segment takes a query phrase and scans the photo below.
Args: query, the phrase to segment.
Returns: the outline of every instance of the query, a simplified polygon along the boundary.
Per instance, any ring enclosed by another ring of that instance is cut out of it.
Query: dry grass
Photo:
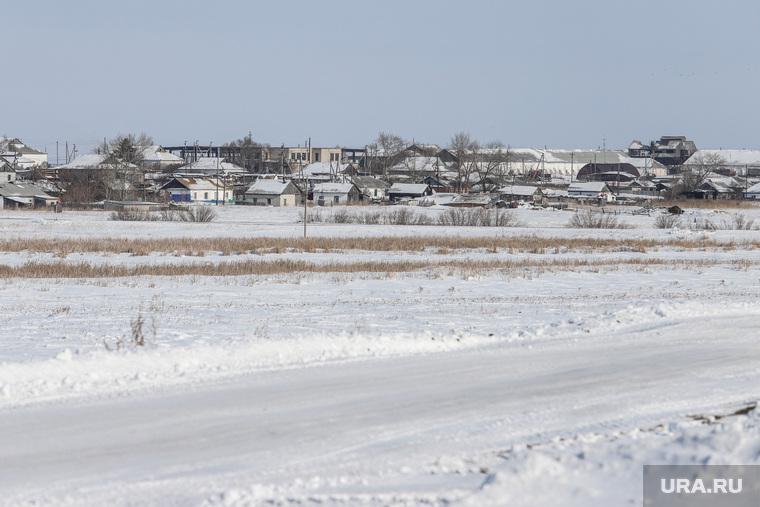
[[[105,264],[50,262],[30,262],[17,266],[0,265],[0,278],[111,278],[145,276],[221,276],[270,275],[292,273],[398,273],[443,269],[471,274],[493,271],[514,271],[530,269],[564,269],[627,266],[671,266],[677,268],[688,268],[709,266],[723,263],[717,260],[703,259],[683,259],[640,258],[636,259],[543,259],[447,260],[369,261],[316,263],[300,260],[273,260],[269,261],[249,260],[232,262],[202,263],[148,264],[132,266]],[[734,264],[745,270],[758,263],[744,259]]]
[[[209,252],[219,252],[225,255],[249,253],[314,252],[337,252],[355,250],[386,252],[423,251],[427,249],[436,249],[440,252],[480,249],[521,253],[542,253],[554,250],[603,252],[623,249],[633,251],[644,252],[654,248],[700,249],[755,249],[760,247],[760,242],[720,242],[708,239],[688,239],[670,238],[666,239],[564,238],[539,237],[526,235],[507,237],[490,236],[476,237],[454,236],[394,236],[347,238],[330,237],[314,238],[274,238],[270,237],[236,238],[173,238],[151,239],[98,238],[66,239],[17,239],[0,241],[0,252],[28,252],[51,253],[62,256],[72,253],[99,253],[128,254],[142,256],[154,253],[161,253],[202,256]]]
[[[665,207],[678,206],[684,209],[690,208],[709,209],[751,209],[760,207],[759,203],[747,200],[732,200],[692,199],[685,199],[683,200],[661,201],[657,203],[657,207]]]

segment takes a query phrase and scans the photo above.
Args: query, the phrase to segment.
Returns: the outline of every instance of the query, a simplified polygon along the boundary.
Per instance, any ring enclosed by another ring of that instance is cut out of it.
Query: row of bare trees
[[[405,174],[412,179],[417,179],[430,171],[429,165],[418,161],[419,156],[430,158],[437,157],[436,167],[456,176],[450,181],[457,191],[468,191],[473,188],[489,191],[502,185],[512,176],[508,172],[510,153],[503,143],[496,141],[482,144],[466,132],[460,132],[452,136],[444,152],[425,152],[424,146],[421,152],[408,150],[411,144],[400,136],[387,132],[381,132],[368,147],[368,163],[372,173],[388,178],[392,168],[401,168]]]

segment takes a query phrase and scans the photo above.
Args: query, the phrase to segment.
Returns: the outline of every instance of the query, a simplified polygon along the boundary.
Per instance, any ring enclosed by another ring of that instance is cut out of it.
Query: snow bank
[[[186,347],[133,347],[127,350],[90,352],[82,354],[67,348],[53,359],[14,363],[0,363],[0,408],[23,405],[65,398],[94,396],[115,393],[156,390],[169,386],[209,381],[256,371],[280,368],[295,368],[329,362],[441,352],[494,343],[500,339],[493,336],[434,335],[428,332],[414,335],[384,335],[380,336],[342,335],[314,335],[309,337],[259,341],[252,343],[229,343],[225,345],[194,345]]]
[[[760,416],[756,411],[747,417],[729,417],[714,425],[707,425],[694,422],[671,423],[664,427],[632,431],[605,436],[585,434],[569,440],[561,440],[529,448],[522,446],[511,449],[504,454],[504,461],[486,476],[479,491],[458,504],[466,507],[511,506],[544,506],[557,505],[585,507],[619,505],[640,505],[642,500],[642,465],[647,464],[678,465],[725,465],[734,464],[753,465],[760,464]]]

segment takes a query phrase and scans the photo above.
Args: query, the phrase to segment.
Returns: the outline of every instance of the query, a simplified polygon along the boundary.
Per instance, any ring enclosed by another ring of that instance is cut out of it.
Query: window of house
[[[320,158],[320,156],[319,152],[315,152],[314,154],[314,158],[316,162],[319,162]]]
[[[283,201],[283,206],[287,206],[288,205],[287,202],[287,198],[284,198]]]
[[[337,203],[340,201],[340,200],[339,196],[335,195],[337,196],[334,196],[334,202]]]
[[[270,205],[272,204],[271,198],[267,198],[267,204]]]
[[[208,192],[204,192],[204,200],[207,200],[208,198]]]
[[[253,199],[253,204],[257,204],[257,199],[255,196]]]

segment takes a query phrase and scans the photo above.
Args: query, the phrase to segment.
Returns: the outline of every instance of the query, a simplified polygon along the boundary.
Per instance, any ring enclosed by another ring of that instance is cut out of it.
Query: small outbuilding
[[[359,188],[354,183],[348,182],[343,183],[335,182],[325,182],[314,185],[313,190],[313,198],[314,202],[321,206],[325,206],[354,203],[363,200],[363,195]]]
[[[291,207],[302,204],[302,192],[292,181],[284,182],[274,179],[258,179],[245,191],[245,204],[262,206]]]
[[[411,199],[419,199],[433,194],[433,192],[429,185],[423,183],[421,184],[399,183],[394,183],[387,192],[390,200],[395,202],[396,201]]]
[[[226,186],[221,182],[217,183],[214,179],[204,178],[174,177],[158,189],[167,196],[170,201],[180,203],[203,203],[210,204],[221,202],[234,203],[233,187]]]
[[[58,202],[58,198],[49,195],[42,189],[35,185],[24,183],[0,183],[0,209],[35,208],[39,208],[53,206]]]
[[[379,202],[387,199],[387,192],[390,186],[387,182],[371,176],[355,176],[350,179],[360,190],[365,197],[372,201]]]

